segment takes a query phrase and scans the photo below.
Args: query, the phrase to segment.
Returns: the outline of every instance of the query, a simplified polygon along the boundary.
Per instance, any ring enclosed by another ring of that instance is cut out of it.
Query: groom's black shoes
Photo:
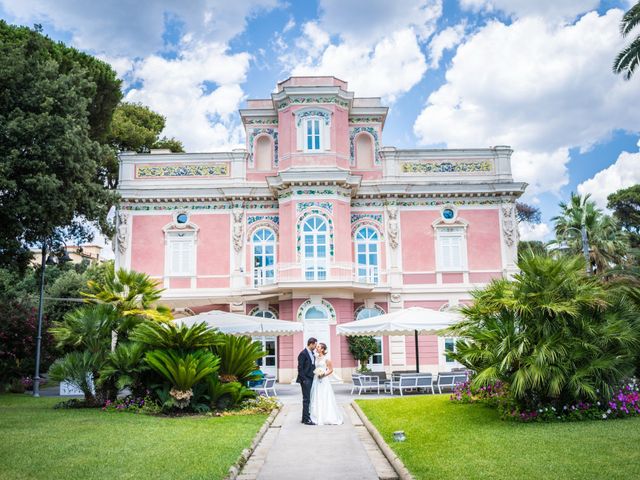
[[[302,422],[306,425],[316,425],[316,423],[312,422],[314,421],[308,420],[304,422]]]

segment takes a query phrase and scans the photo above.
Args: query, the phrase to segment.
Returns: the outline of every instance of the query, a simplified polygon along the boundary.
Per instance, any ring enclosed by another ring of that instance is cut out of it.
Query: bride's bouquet
[[[324,368],[319,367],[314,370],[314,375],[320,378],[324,377],[326,374],[326,369]]]

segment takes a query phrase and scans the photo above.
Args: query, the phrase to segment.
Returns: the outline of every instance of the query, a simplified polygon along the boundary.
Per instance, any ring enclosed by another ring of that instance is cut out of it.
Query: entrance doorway
[[[321,305],[312,305],[306,310],[303,323],[304,331],[303,342],[305,347],[308,338],[312,337],[316,338],[318,342],[325,343],[331,355],[330,330],[329,325],[330,315],[327,309]]]

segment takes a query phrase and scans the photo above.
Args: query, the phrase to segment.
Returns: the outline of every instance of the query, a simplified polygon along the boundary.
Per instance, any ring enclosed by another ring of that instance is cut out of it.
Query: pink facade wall
[[[221,214],[191,215],[191,222],[199,227],[198,236],[197,263],[197,275],[229,275],[230,271],[229,255],[230,249],[230,213]]]
[[[431,224],[440,217],[439,211],[425,210],[423,211],[400,211],[400,219],[402,250],[402,258],[403,272],[406,274],[413,272],[431,272],[435,271],[436,265],[434,231]]]
[[[164,266],[165,248],[163,228],[172,221],[172,215],[135,215],[132,217],[131,250],[131,268],[137,271],[144,272],[155,277],[162,277],[164,274]]]
[[[493,270],[500,271],[502,267],[499,212],[498,209],[488,209],[484,210],[463,210],[459,212],[460,217],[465,219],[469,224],[467,235],[468,265],[470,270]]]

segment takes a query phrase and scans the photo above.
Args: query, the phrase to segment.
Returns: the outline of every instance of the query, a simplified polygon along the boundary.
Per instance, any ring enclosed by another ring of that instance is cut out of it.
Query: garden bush
[[[606,286],[600,278],[584,274],[584,260],[579,257],[553,258],[549,256],[526,254],[519,261],[520,272],[511,280],[495,280],[484,289],[473,292],[474,304],[461,309],[465,319],[450,329],[450,333],[461,337],[452,356],[475,373],[469,384],[456,387],[453,400],[466,401],[488,395],[506,416],[527,420],[566,415],[553,412],[576,412],[575,417],[588,418],[602,414],[599,408],[613,398],[617,387],[634,375],[636,353],[640,343],[640,327],[638,311],[626,296]],[[494,395],[499,384],[501,395]]]

